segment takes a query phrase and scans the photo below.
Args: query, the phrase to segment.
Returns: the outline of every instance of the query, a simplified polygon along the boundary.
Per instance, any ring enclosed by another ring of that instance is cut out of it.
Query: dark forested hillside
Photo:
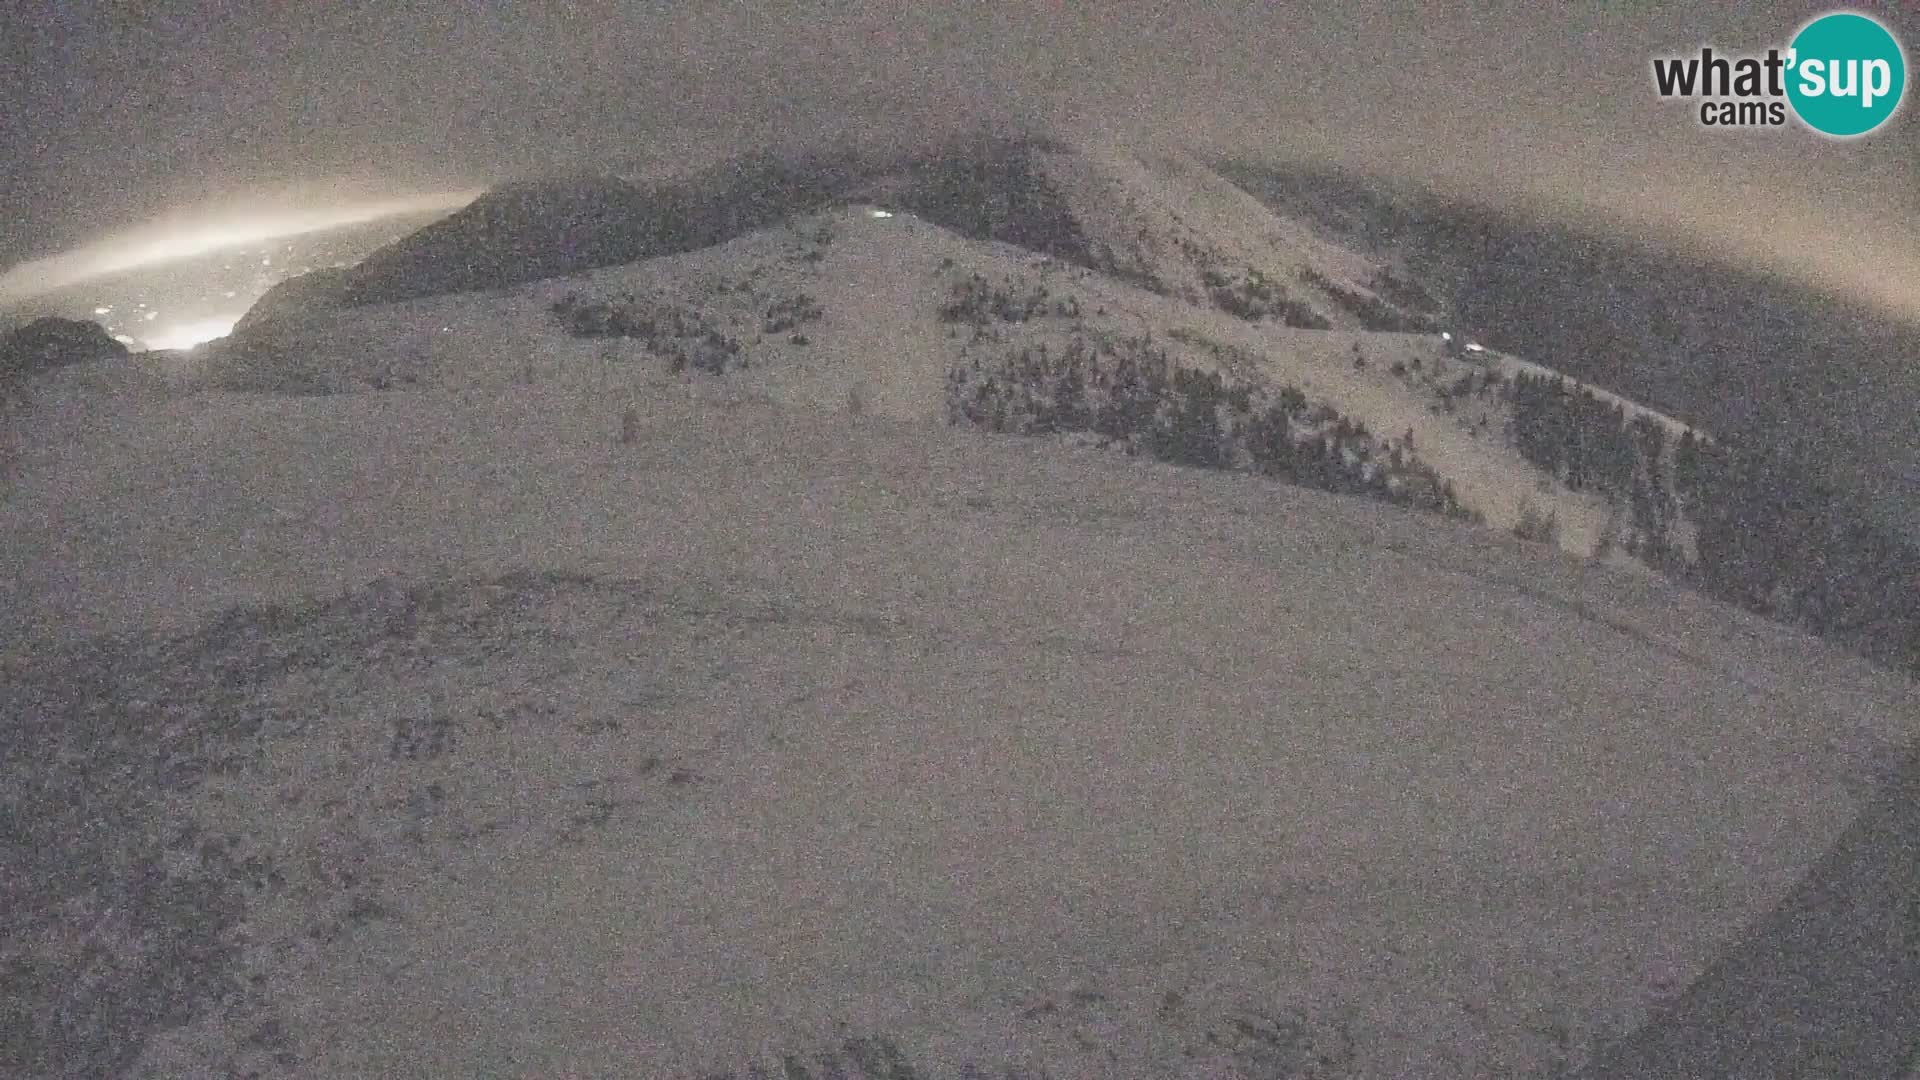
[[[1093,259],[1072,214],[1047,184],[1033,156],[1049,144],[1025,138],[982,138],[915,155],[881,159],[837,150],[799,158],[767,154],[747,155],[675,181],[642,185],[611,176],[586,175],[545,178],[502,185],[444,219],[375,252],[349,272],[342,299],[348,304],[366,304],[503,287],[707,247],[838,201],[883,200],[970,238],[1003,241],[1090,266]]]
[[[1447,299],[1451,319],[1489,344],[1701,426],[1717,440],[1670,448],[1665,475],[1647,464],[1661,434],[1544,380],[1518,379],[1510,389],[1516,446],[1530,461],[1574,488],[1598,487],[1629,509],[1636,532],[1650,541],[1635,555],[1686,575],[1721,598],[1780,617],[1878,659],[1911,666],[1920,657],[1920,486],[1902,482],[1920,455],[1920,328],[1781,280],[1558,223],[1544,224],[1426,193],[1394,190],[1369,178],[1332,170],[1227,164],[1221,170],[1268,205],[1315,221],[1354,244],[1398,256]],[[1682,514],[1694,525],[1699,564],[1676,567],[1664,538]]]
[[[374,253],[352,270],[347,302],[363,304],[507,286],[706,247],[833,201],[861,176],[860,167],[850,159],[829,156],[799,162],[755,154],[673,183],[644,186],[605,176],[576,176],[509,184],[489,192],[464,209]]]
[[[1427,193],[1395,190],[1369,177],[1325,169],[1279,168],[1244,164],[1225,164],[1223,173],[1271,206],[1310,218],[1353,242],[1400,254],[1447,291],[1452,318],[1493,347],[1552,367],[1718,433],[1734,431],[1784,450],[1841,486],[1864,493],[1888,491],[1885,465],[1920,462],[1920,328],[1781,280],[1557,222],[1542,223]],[[1910,520],[1905,507],[1876,504],[1870,511],[1896,525]]]
[[[1529,462],[1576,490],[1593,489],[1630,514],[1629,552],[1646,563],[1690,582],[1720,599],[1793,623],[1825,639],[1889,665],[1920,670],[1920,550],[1900,532],[1879,523],[1860,497],[1833,483],[1801,455],[1761,438],[1736,436],[1709,442],[1689,430],[1673,441],[1663,426],[1644,417],[1628,421],[1621,409],[1572,390],[1566,380],[1521,375],[1509,383],[1513,443]],[[1682,521],[1692,526],[1695,551],[1692,560],[1676,541]]]

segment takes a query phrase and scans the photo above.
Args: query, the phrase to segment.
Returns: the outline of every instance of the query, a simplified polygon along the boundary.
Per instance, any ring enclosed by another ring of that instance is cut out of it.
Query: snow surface
[[[278,727],[245,763],[166,801],[167,810],[284,868],[228,932],[266,1013],[211,1014],[153,1039],[134,1075],[177,1075],[244,1058],[262,1014],[291,1034],[295,1075],[680,1075],[802,1060],[855,1034],[882,1036],[927,1076],[1009,1066],[1053,1076],[1287,1075],[1290,1032],[1355,1076],[1526,1075],[1634,1024],[1783,891],[1846,823],[1877,760],[1913,737],[1910,687],[1788,632],[1663,586],[1424,517],[1242,477],[1200,473],[914,423],[729,398],[716,384],[662,380],[628,399],[555,384],[303,398],[136,390],[69,409],[64,451],[29,463],[0,512],[16,672],[75,634],[183,634],[229,606],[358,590],[375,577],[440,589],[410,635],[262,677],[249,700]],[[452,718],[442,752],[398,755],[399,738],[433,717]],[[540,586],[498,576],[521,569],[582,574]],[[640,417],[634,443],[614,439],[627,407]]]

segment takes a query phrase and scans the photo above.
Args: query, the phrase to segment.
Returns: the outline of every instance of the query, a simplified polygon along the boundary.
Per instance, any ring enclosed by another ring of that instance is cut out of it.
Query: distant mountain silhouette
[[[986,137],[954,145],[944,151],[904,161],[881,180],[894,194],[892,204],[969,238],[1007,243],[1061,258],[1085,266],[1094,266],[1095,259],[1084,232],[1066,203],[1053,188],[1036,156],[1044,152],[1066,152],[1065,145],[1046,139]]]
[[[337,307],[343,302],[347,290],[354,280],[351,272],[344,268],[325,268],[289,278],[273,286],[258,298],[234,327],[234,333],[244,332],[265,322],[296,316],[304,311]]]
[[[0,378],[37,372],[103,358],[125,358],[130,354],[125,345],[115,340],[96,322],[48,316],[36,319],[11,331],[0,343]]]
[[[491,190],[465,208],[378,250],[340,276],[282,286],[272,308],[283,312],[301,303],[363,305],[467,291],[495,289],[712,246],[796,215],[849,201],[884,201],[971,238],[999,240],[1086,264],[1091,256],[1070,211],[1050,189],[1032,156],[1052,144],[1028,138],[979,137],[926,154],[883,159],[831,152],[798,159],[755,153],[669,183],[642,185],[606,175],[576,174],[510,183]]]

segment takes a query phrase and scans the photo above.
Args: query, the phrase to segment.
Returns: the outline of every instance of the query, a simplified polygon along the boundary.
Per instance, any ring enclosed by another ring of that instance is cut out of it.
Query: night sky
[[[1681,237],[1740,262],[1786,269],[1920,317],[1920,125],[1911,98],[1889,128],[1852,143],[1830,142],[1800,128],[1711,133],[1696,126],[1688,106],[1653,96],[1649,57],[1712,45],[1742,53],[1782,44],[1825,4],[1683,3],[1581,10],[1518,2],[1302,5],[1013,2],[984,5],[555,2],[501,15],[506,5],[395,0],[281,4],[14,3],[0,13],[0,120],[8,153],[0,162],[0,268],[163,217],[214,215],[233,205],[301,205],[462,188],[525,172],[600,166],[631,172],[673,171],[755,146],[809,144],[826,135],[904,144],[985,120],[1093,124],[1140,139],[1173,138],[1206,149],[1357,164],[1503,201],[1542,200],[1556,212],[1588,211],[1627,229]],[[1893,4],[1867,4],[1914,50],[1920,16]]]

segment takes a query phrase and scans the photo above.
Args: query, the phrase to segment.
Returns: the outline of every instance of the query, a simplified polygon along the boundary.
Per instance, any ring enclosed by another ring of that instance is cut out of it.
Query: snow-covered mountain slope
[[[303,397],[125,387],[107,413],[71,399],[61,453],[31,463],[0,507],[0,606],[10,614],[0,686],[0,798],[24,832],[0,850],[10,923],[0,961],[17,980],[7,1072],[107,1074],[749,1076],[793,1062],[820,1075],[1134,1077],[1175,1075],[1542,1076],[1646,1016],[1778,896],[1846,823],[1886,755],[1915,737],[1910,685],[1785,630],[1643,577],[1590,567],[1460,525],[1274,483],[924,423],[751,400],[724,379],[676,377],[650,364],[617,392],[556,380]]]
[[[1344,329],[1312,331],[1228,314],[1198,292],[1210,268],[1238,263],[1277,277],[1303,267],[1348,283],[1367,274],[1367,263],[1280,221],[1221,181],[1207,181],[1191,163],[1093,169],[1086,154],[1051,153],[1046,175],[1060,179],[1079,168],[1085,182],[1062,180],[1068,206],[1110,208],[1108,219],[1076,209],[1099,256],[1131,272],[1118,276],[1004,244],[966,239],[905,211],[877,217],[880,207],[855,205],[804,216],[706,249],[497,291],[465,293],[264,320],[205,350],[207,368],[220,386],[275,390],[585,380],[608,390],[636,386],[662,365],[662,352],[699,351],[708,337],[733,350],[723,378],[734,394],[839,409],[855,404],[887,416],[940,421],[949,373],[1028,350],[1123,340],[1150,341],[1181,366],[1215,370],[1277,389],[1288,384],[1376,434],[1383,457],[1392,448],[1433,468],[1491,528],[1510,528],[1526,510],[1555,516],[1562,547],[1585,556],[1616,515],[1603,499],[1552,485],[1505,444],[1506,417],[1495,388],[1481,385],[1473,402],[1443,392],[1479,367],[1446,357],[1437,336]],[[650,341],[600,328],[584,338],[567,331],[553,305],[575,301],[678,322],[676,332]],[[969,283],[1035,307],[1033,318],[987,316],[987,326],[941,314]],[[1105,240],[1129,232],[1162,240],[1117,251]],[[1164,286],[1178,272],[1196,284],[1189,299]],[[1175,180],[1201,193],[1183,195],[1184,214],[1171,210]]]
[[[1314,312],[1337,327],[1357,327],[1354,317],[1329,300],[1323,291],[1299,281],[1303,270],[1359,290],[1378,267],[1355,253],[1321,239],[1299,223],[1275,215],[1250,196],[1188,156],[1162,154],[1143,156],[1112,147],[1082,147],[1037,153],[1040,170],[1072,210],[1090,246],[1129,271],[1158,282],[1176,294],[1199,303],[1211,303],[1205,271],[1239,277],[1252,270],[1284,290],[1303,295]]]

